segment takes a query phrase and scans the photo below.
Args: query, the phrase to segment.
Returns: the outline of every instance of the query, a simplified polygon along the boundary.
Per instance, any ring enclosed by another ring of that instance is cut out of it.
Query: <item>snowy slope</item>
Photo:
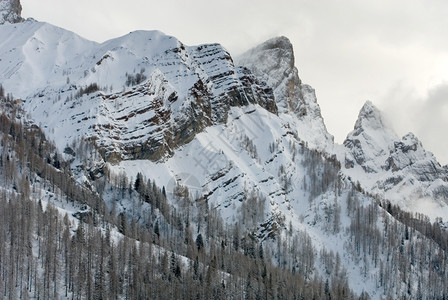
[[[292,156],[288,143],[293,141],[298,148],[299,145],[293,134],[284,135],[286,124],[278,117],[256,106],[249,106],[242,108],[231,108],[229,119],[226,124],[209,127],[203,132],[198,134],[193,141],[179,149],[174,156],[161,163],[155,163],[147,161],[124,161],[119,165],[110,167],[116,172],[123,170],[134,179],[139,171],[148,178],[155,180],[159,185],[167,187],[167,191],[171,192],[176,182],[183,185],[189,186],[193,194],[197,193],[208,200],[212,207],[219,208],[227,221],[232,221],[243,199],[247,197],[241,187],[246,186],[247,192],[254,189],[270,200],[266,205],[270,207],[268,211],[286,210],[289,201],[285,194],[293,189],[285,191],[282,187],[278,175],[280,165],[290,166],[286,172],[292,177],[292,181],[299,183],[303,176]],[[247,151],[246,137],[251,140],[256,153]],[[277,141],[275,152],[269,151],[269,146],[266,141]],[[304,197],[298,194],[293,197]]]
[[[22,23],[1,25],[0,30],[0,53],[2,60],[0,64],[0,79],[5,89],[23,99],[34,96],[42,92],[50,93],[58,90],[66,86],[66,80],[73,72],[79,81],[82,76],[81,64],[86,60],[90,50],[96,43],[90,42],[66,30],[44,23],[28,20]]]
[[[29,20],[23,23],[3,25],[0,29],[1,46],[0,81],[7,91],[22,99],[25,108],[35,120],[46,125],[47,131],[61,149],[79,138],[89,138],[96,141],[104,154],[105,159],[116,162],[124,158],[148,158],[156,160],[172,153],[173,149],[188,142],[207,126],[224,122],[230,107],[255,103],[274,113],[278,112],[272,91],[245,69],[234,66],[231,57],[223,47],[217,44],[186,47],[176,39],[157,31],[136,31],[122,37],[99,44],[83,39],[73,33],[45,23]]]

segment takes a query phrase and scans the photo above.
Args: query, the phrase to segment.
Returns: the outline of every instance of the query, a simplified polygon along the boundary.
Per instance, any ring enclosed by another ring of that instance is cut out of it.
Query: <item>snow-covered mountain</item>
[[[425,150],[419,140],[410,132],[400,139],[387,123],[379,110],[370,102],[366,102],[360,112],[353,131],[349,133],[344,143],[344,149],[339,156],[345,167],[343,172],[354,180],[359,181],[364,188],[371,193],[399,205],[404,209],[426,214],[433,218],[440,217],[446,220],[448,216],[448,170],[440,165],[432,153]]]
[[[0,35],[12,41],[1,45],[0,52],[9,55],[10,59],[0,66],[1,82],[6,90],[21,98],[24,108],[38,124],[43,126],[62,151],[75,140],[86,138],[94,141],[106,162],[112,163],[111,168],[117,172],[123,170],[134,179],[138,172],[171,190],[175,183],[186,184],[183,180],[194,177],[199,195],[221,210],[226,219],[235,221],[235,212],[249,193],[253,192],[268,200],[261,221],[284,215],[291,208],[291,199],[306,199],[308,194],[300,188],[304,181],[306,171],[301,168],[299,151],[303,148],[330,152],[333,145],[332,136],[327,133],[313,89],[301,83],[295,67],[292,46],[286,38],[274,39],[251,51],[255,53],[251,61],[242,57],[239,63],[245,66],[236,66],[227,51],[218,44],[187,47],[174,38],[161,33],[140,31],[100,44],[87,41],[72,33],[45,23],[30,20],[19,24],[7,24],[2,27]],[[269,68],[270,72],[261,70],[251,71],[258,59],[284,62]]]
[[[420,219],[404,219],[402,209],[448,219],[448,173],[411,133],[399,139],[379,111],[370,101],[364,105],[353,130],[342,145],[335,145],[332,136],[327,130],[313,89],[301,81],[295,63],[292,45],[286,37],[273,38],[234,59],[220,44],[188,46],[175,38],[156,31],[139,31],[102,43],[89,41],[71,32],[46,23],[20,19],[20,2],[1,0],[0,7],[4,21],[0,28],[0,85],[27,114],[20,119],[39,126],[55,144],[70,167],[69,176],[104,202],[113,212],[111,218],[127,218],[155,230],[154,220],[164,224],[165,232],[174,231],[161,204],[138,190],[143,178],[149,179],[155,191],[160,186],[174,210],[172,218],[179,212],[196,228],[195,236],[206,235],[210,251],[217,245],[225,249],[226,238],[220,236],[215,246],[209,232],[211,226],[222,228],[219,223],[203,225],[203,219],[222,220],[225,225],[240,230],[253,241],[263,243],[277,266],[302,274],[309,281],[312,277],[330,279],[332,287],[348,285],[358,294],[365,292],[377,299],[384,297],[398,298],[405,294],[413,296],[422,293],[420,284],[413,286],[411,282],[426,282],[426,274],[435,271],[438,285],[447,275],[437,273],[439,269],[422,260],[419,266],[405,259],[422,242],[445,254],[444,245],[427,231],[420,230]],[[75,218],[93,211],[95,207],[84,207],[71,215]],[[87,158],[82,149],[89,149],[93,145],[98,156]],[[46,159],[54,165],[60,164],[56,152]],[[59,210],[67,209],[60,203]]]
[[[299,77],[297,68],[295,66],[294,54],[292,45],[286,37],[280,37],[271,39],[256,47],[244,53],[235,59],[238,64],[244,66],[251,70],[255,76],[273,88],[277,105],[279,109],[279,113],[286,118],[291,115],[296,117],[294,127],[298,129],[301,139],[307,142],[310,147],[325,151],[330,152],[333,146],[334,138],[327,131],[316,97],[314,89],[310,86],[302,83]]]
[[[52,122],[44,124],[55,130],[51,134],[61,148],[76,138],[87,137],[97,140],[106,160],[115,162],[124,158],[148,158],[156,160],[172,153],[173,149],[190,141],[196,133],[211,125],[225,122],[230,106],[241,106],[251,103],[258,104],[273,113],[277,113],[271,88],[257,81],[253,75],[243,68],[235,67],[228,52],[219,45],[205,45],[194,47],[186,47],[176,39],[157,32],[134,32],[123,37],[100,44],[87,41],[72,33],[45,23],[30,20],[19,24],[10,24],[2,26],[1,37],[5,41],[0,47],[0,52],[5,62],[1,67],[1,80],[5,89],[22,99],[26,108],[37,120],[53,115]]]

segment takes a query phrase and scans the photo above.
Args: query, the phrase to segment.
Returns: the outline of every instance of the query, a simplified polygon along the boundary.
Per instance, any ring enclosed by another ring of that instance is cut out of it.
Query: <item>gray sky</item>
[[[395,129],[400,136],[412,131],[419,137],[426,149],[432,151],[442,164],[448,164],[448,39],[445,32],[448,27],[448,1],[444,0],[257,0],[228,0],[224,1],[206,0],[157,0],[21,0],[24,17],[32,17],[73,31],[86,38],[100,42],[123,35],[134,30],[158,30],[176,37],[187,45],[218,42],[235,55],[272,37],[282,35],[288,37],[294,45],[296,62],[301,79],[315,88],[320,106],[328,129],[340,144],[353,127],[359,111],[365,101],[370,100],[390,118]]]

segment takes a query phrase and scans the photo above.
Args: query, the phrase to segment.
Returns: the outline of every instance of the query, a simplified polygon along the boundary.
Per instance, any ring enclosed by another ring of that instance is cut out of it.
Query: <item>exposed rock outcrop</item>
[[[346,150],[345,159],[346,173],[361,179],[360,181],[366,189],[376,193],[384,193],[392,197],[387,191],[393,191],[393,195],[399,195],[403,199],[417,199],[423,197],[430,197],[448,203],[448,171],[439,164],[433,154],[425,150],[422,144],[413,133],[409,133],[400,139],[390,127],[382,114],[372,103],[367,101],[361,110],[353,131],[349,134],[344,142],[344,146]],[[365,176],[359,176],[359,167],[365,172]]]
[[[236,58],[236,64],[246,67],[254,73],[254,75],[269,86],[273,88],[277,105],[280,113],[285,114],[294,114],[299,119],[299,136],[308,143],[310,147],[316,148],[320,150],[324,150],[331,147],[333,143],[333,137],[328,132],[324,123],[315,93],[314,89],[308,85],[301,83],[295,63],[293,48],[291,42],[285,37],[277,37],[271,39],[256,47],[248,51]]]
[[[154,62],[155,68],[147,81],[135,87],[130,91],[122,92],[112,95],[104,96],[105,103],[111,100],[120,99],[126,99],[126,109],[115,110],[113,105],[109,104],[109,109],[103,111],[109,120],[107,126],[101,125],[95,126],[97,136],[101,138],[96,141],[102,149],[106,160],[114,162],[123,159],[149,159],[155,161],[172,154],[174,149],[191,141],[198,133],[208,126],[226,122],[230,107],[257,104],[274,114],[278,113],[272,89],[265,84],[258,81],[248,69],[234,66],[229,53],[221,46],[217,44],[186,47],[180,44],[177,48],[165,50],[166,56]],[[173,76],[171,66],[178,66],[182,71]]]
[[[253,75],[249,69],[235,66],[229,53],[219,43],[187,47],[175,38],[156,31],[136,31],[122,37],[99,44],[85,40],[74,34],[46,23],[24,22],[17,29],[5,28],[0,34],[0,38],[7,38],[12,41],[0,47],[0,53],[6,53],[9,63],[0,65],[0,81],[15,95],[24,99],[25,105],[38,117],[52,115],[51,121],[55,123],[53,131],[58,141],[68,145],[72,139],[87,138],[93,140],[107,161],[117,162],[123,159],[150,159],[155,161],[172,154],[174,149],[191,141],[195,135],[209,126],[226,123],[230,108],[252,105],[259,105],[275,115],[278,110],[272,89]],[[25,80],[28,86],[22,85]]]
[[[23,19],[21,16],[22,7],[20,3],[20,0],[0,0],[0,25],[7,23],[17,23],[23,21]]]
[[[368,100],[361,109],[353,131],[349,133],[343,145],[348,149],[349,154],[346,158],[346,165],[350,165],[353,166],[353,161],[360,166],[367,172],[378,172],[383,164],[385,159],[393,149],[394,143],[399,139],[395,132],[389,128],[386,121],[379,110]]]

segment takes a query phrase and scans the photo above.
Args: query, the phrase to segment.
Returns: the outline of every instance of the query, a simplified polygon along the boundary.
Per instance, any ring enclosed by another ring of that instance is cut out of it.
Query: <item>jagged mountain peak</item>
[[[434,205],[445,206],[448,202],[448,176],[446,168],[441,167],[432,153],[425,150],[418,138],[412,133],[408,133],[401,138],[388,126],[388,122],[379,109],[374,106],[371,101],[367,101],[361,109],[353,131],[349,133],[344,143],[345,149],[345,171],[348,176],[357,178],[363,188],[374,194],[380,195],[406,209],[420,212],[419,199],[423,198],[432,199]],[[440,216],[445,213],[428,210],[430,214]]]
[[[439,165],[432,153],[425,150],[420,140],[414,134],[410,132],[400,138],[388,124],[388,121],[381,112],[371,101],[367,101],[361,109],[353,131],[349,133],[343,145],[348,149],[348,157],[353,157],[354,161],[350,160],[346,157],[346,165],[348,169],[352,167],[355,160],[363,169],[369,173],[377,173],[383,170],[390,170],[394,171],[401,170],[412,165],[418,161],[433,161],[435,165]]]
[[[386,129],[384,128],[390,128],[386,120],[381,112],[372,102],[368,100],[364,104],[359,113],[357,121],[356,121],[354,129],[358,132],[364,129],[370,128],[375,130],[381,128]]]
[[[403,147],[402,148],[404,152],[408,152],[406,151],[411,150],[415,151],[417,148],[422,147],[423,147],[421,142],[420,141],[413,133],[409,132],[402,138],[402,143]]]
[[[354,166],[354,162],[363,167],[366,172],[377,172],[384,160],[383,156],[387,156],[393,149],[394,142],[400,139],[397,135],[387,124],[387,122],[379,109],[370,101],[366,101],[361,109],[353,131],[349,133],[344,142],[344,146],[348,149],[348,155],[345,159],[346,167],[351,168]]]
[[[389,158],[387,159],[386,170],[391,170],[394,172],[402,170],[410,169],[414,176],[420,181],[427,182],[436,180],[437,178],[441,178],[442,180],[447,181],[448,177],[447,171],[443,169],[436,159],[432,152],[426,151],[421,142],[413,133],[408,133],[399,140],[394,142],[394,149],[390,154]]]
[[[291,42],[287,37],[283,36],[279,36],[277,37],[273,37],[259,45],[258,47],[266,49],[283,49],[288,51],[291,52],[293,51],[293,47]]]
[[[22,7],[20,3],[20,0],[0,0],[0,25],[7,23],[17,23],[23,21],[23,19],[21,16]]]
[[[303,140],[308,143],[310,147],[325,151],[332,147],[334,139],[327,131],[315,93],[314,89],[310,86],[302,83],[295,65],[294,53],[292,44],[288,38],[282,36],[270,39],[235,58],[235,63],[248,69],[261,81],[273,88],[276,103],[278,108],[278,112],[286,117],[293,115],[298,119],[295,125],[299,132],[299,137]]]
[[[346,158],[346,167],[353,167],[353,160],[360,165],[368,172],[374,172],[379,168],[378,164],[382,164],[382,156],[386,155],[393,150],[394,141],[400,140],[398,136],[388,125],[388,123],[378,108],[370,101],[366,101],[366,102],[361,109],[353,131],[349,133],[343,144],[348,150],[353,159],[354,160]],[[379,158],[380,162],[376,162]]]
[[[249,68],[255,75],[264,81],[275,90],[278,88],[284,79],[284,77],[289,75],[294,70],[294,58],[293,47],[288,38],[282,36],[278,37],[272,38],[261,44],[249,50],[236,58],[236,63]]]
[[[283,36],[278,36],[280,37],[275,37],[268,40],[264,42],[250,51],[254,53],[259,52],[270,52],[271,56],[276,56],[279,60],[277,62],[281,68],[286,69],[293,69],[295,65],[295,61],[293,49],[293,46],[291,42],[287,37]]]

